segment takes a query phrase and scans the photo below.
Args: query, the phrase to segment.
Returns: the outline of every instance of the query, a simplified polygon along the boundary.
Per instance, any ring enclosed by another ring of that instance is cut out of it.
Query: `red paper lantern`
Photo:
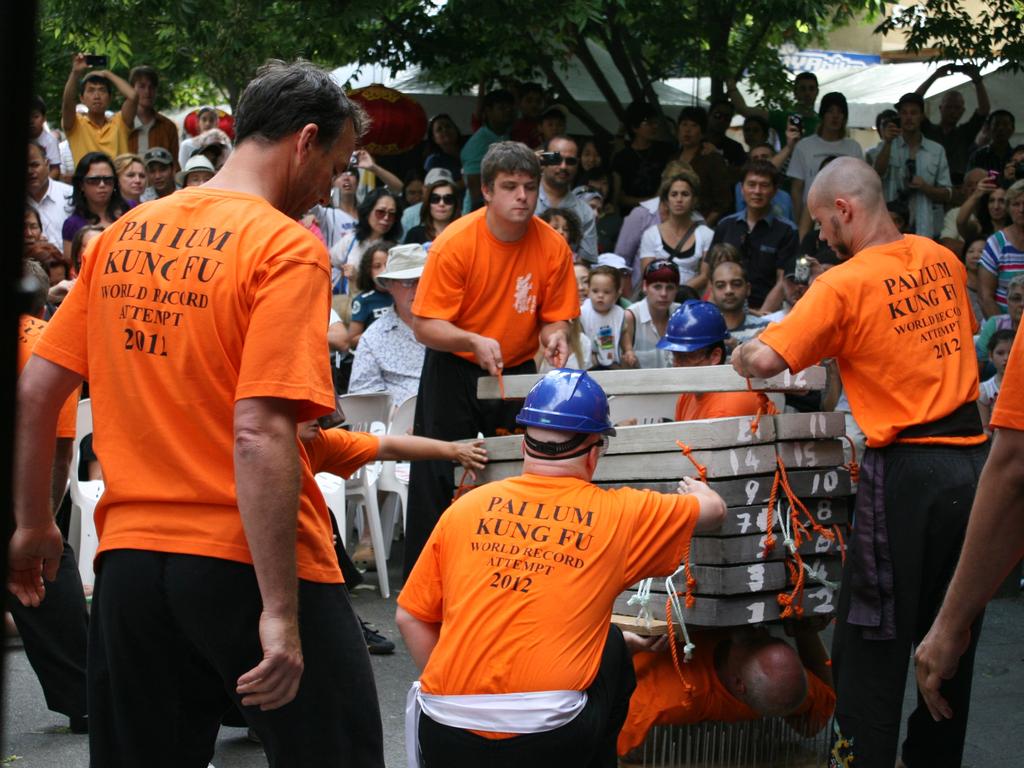
[[[234,120],[233,116],[217,108],[218,118],[218,128],[226,133],[233,142],[234,139]],[[199,107],[186,115],[183,122],[183,127],[188,134],[193,137],[197,136],[199,131],[198,120]]]
[[[398,91],[378,84],[348,92],[349,98],[360,104],[370,118],[371,124],[368,132],[361,141],[361,146],[373,155],[388,156],[401,154],[415,147],[424,139],[427,123],[427,116],[422,106],[414,99]]]

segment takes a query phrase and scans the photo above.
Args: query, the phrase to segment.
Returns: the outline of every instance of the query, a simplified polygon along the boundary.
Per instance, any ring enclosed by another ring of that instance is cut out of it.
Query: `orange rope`
[[[851,477],[851,482],[856,483],[859,481],[859,465],[857,461],[856,447],[852,438],[848,435],[844,434],[843,437],[848,441],[851,451],[851,461],[846,465]]]
[[[668,631],[670,652],[674,667],[684,687],[688,692],[692,692],[693,687],[684,674],[680,660],[675,636],[674,623],[672,619],[671,597],[666,597],[666,619],[668,627]]]
[[[503,379],[503,369],[499,367],[498,371],[497,376],[500,398],[502,401],[507,399],[505,392],[504,384]]]
[[[696,469],[702,482],[707,482],[707,471],[706,467],[697,461],[693,456],[691,447],[679,440],[675,442],[681,450],[684,456],[689,459]]]
[[[774,415],[778,413],[777,409],[764,392],[756,392],[759,402],[758,409],[752,419],[749,427],[751,435],[756,435],[759,429],[761,417],[765,415]],[[746,377],[747,390],[753,393],[751,378]]]
[[[469,491],[479,486],[473,483],[467,483],[466,480],[470,473],[470,470],[464,468],[462,475],[453,496],[453,502]]]
[[[768,506],[766,524],[766,534],[764,543],[763,554],[765,559],[776,544],[776,538],[774,532],[774,516],[777,499],[777,494],[780,483],[780,476],[778,470],[776,470],[768,502]]]

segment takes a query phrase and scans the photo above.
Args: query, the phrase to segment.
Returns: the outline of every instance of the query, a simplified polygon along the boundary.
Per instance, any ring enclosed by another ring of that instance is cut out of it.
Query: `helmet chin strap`
[[[565,460],[575,458],[586,454],[597,442],[591,442],[582,447],[592,433],[577,433],[568,440],[561,442],[550,442],[540,441],[527,434],[523,435],[527,450],[527,454],[534,458],[549,460]]]

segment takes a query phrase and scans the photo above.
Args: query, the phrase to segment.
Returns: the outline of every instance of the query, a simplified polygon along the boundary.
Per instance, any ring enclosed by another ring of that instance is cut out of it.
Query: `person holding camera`
[[[580,219],[583,235],[575,254],[586,263],[596,264],[598,255],[596,217],[589,204],[583,201],[572,189],[579,162],[579,147],[573,139],[563,134],[545,141],[543,152],[538,153],[542,169],[540,185],[535,213],[539,215],[549,208],[564,208],[573,211]]]
[[[849,110],[846,98],[842,93],[834,91],[824,95],[818,110],[819,122],[817,133],[801,139],[794,149],[786,174],[791,180],[790,192],[793,198],[794,220],[802,237],[810,228],[810,218],[802,215],[806,204],[807,193],[823,162],[828,157],[848,156],[860,159],[864,156],[860,145],[854,140],[847,137],[846,132]],[[799,115],[790,115],[790,123],[798,128],[803,120]]]
[[[939,104],[940,121],[935,125],[925,116],[921,129],[925,137],[942,145],[946,152],[952,180],[957,185],[962,183],[965,173],[969,169],[968,160],[975,138],[983,126],[991,107],[989,98],[978,67],[972,64],[948,64],[936,69],[914,92],[923,98],[932,84],[937,80],[960,72],[970,78],[974,86],[977,102],[976,110],[966,122],[958,124],[965,111],[964,95],[958,90],[949,90],[944,93]]]
[[[929,238],[938,238],[941,233],[944,216],[944,206],[952,200],[953,193],[948,162],[943,146],[923,136],[924,100],[918,93],[906,93],[895,105],[899,115],[899,125],[891,122],[885,124],[880,145],[874,159],[874,167],[882,179],[886,203],[901,199],[906,203],[910,214],[910,231]]]
[[[102,152],[112,158],[129,152],[129,137],[133,127],[137,109],[138,99],[135,89],[122,78],[105,69],[98,69],[85,74],[87,69],[94,66],[107,67],[107,57],[76,53],[72,58],[72,67],[63,92],[61,122],[68,139],[75,164],[89,152]],[[114,85],[124,97],[121,110],[109,120],[105,114],[110,104]],[[81,115],[76,111],[79,98],[87,108],[86,114]]]

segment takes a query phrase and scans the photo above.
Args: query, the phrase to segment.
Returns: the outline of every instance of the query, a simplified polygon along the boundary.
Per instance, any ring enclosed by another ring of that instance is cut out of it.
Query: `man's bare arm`
[[[79,80],[82,74],[87,68],[84,54],[73,55],[71,69],[63,91],[61,117],[62,128],[69,137],[76,127],[76,109],[78,102],[78,94]]]
[[[915,654],[919,688],[934,719],[949,718],[954,714],[939,690],[942,682],[955,674],[960,658],[970,642],[970,627],[1010,570],[1024,555],[1024,445],[1024,431],[999,428],[979,482],[959,562],[937,617]]]
[[[53,469],[55,455],[57,422],[62,405],[83,379],[77,373],[37,356],[32,356],[18,379],[18,403],[14,473],[15,480],[14,509],[16,528],[9,546],[8,587],[24,605],[38,605],[45,595],[44,578],[51,581],[55,578],[63,546],[62,537],[53,520],[52,496],[54,492]]]
[[[501,349],[498,341],[459,328],[449,321],[433,318],[426,318],[414,315],[412,327],[416,339],[426,346],[437,351],[453,352],[468,352],[473,354],[481,368],[485,369],[492,375],[497,375],[503,364]]]
[[[263,607],[258,630],[264,655],[261,663],[238,679],[237,691],[242,695],[242,705],[274,709],[289,703],[297,692],[303,668],[298,622],[298,588],[296,566],[296,533],[299,504],[300,475],[296,430],[296,403],[274,398],[247,398],[236,402],[234,414],[234,460],[238,507],[254,567]]]
[[[421,673],[425,667],[431,654],[439,639],[441,625],[427,623],[418,619],[399,605],[396,610],[396,623],[412,659]]]
[[[736,348],[731,357],[732,364],[737,373],[748,378],[767,378],[777,375],[788,368],[786,361],[773,349],[759,339],[753,339]]]
[[[56,511],[62,501],[67,489],[70,468],[73,452],[74,438],[57,438],[56,443],[54,459],[51,472],[51,507]]]

